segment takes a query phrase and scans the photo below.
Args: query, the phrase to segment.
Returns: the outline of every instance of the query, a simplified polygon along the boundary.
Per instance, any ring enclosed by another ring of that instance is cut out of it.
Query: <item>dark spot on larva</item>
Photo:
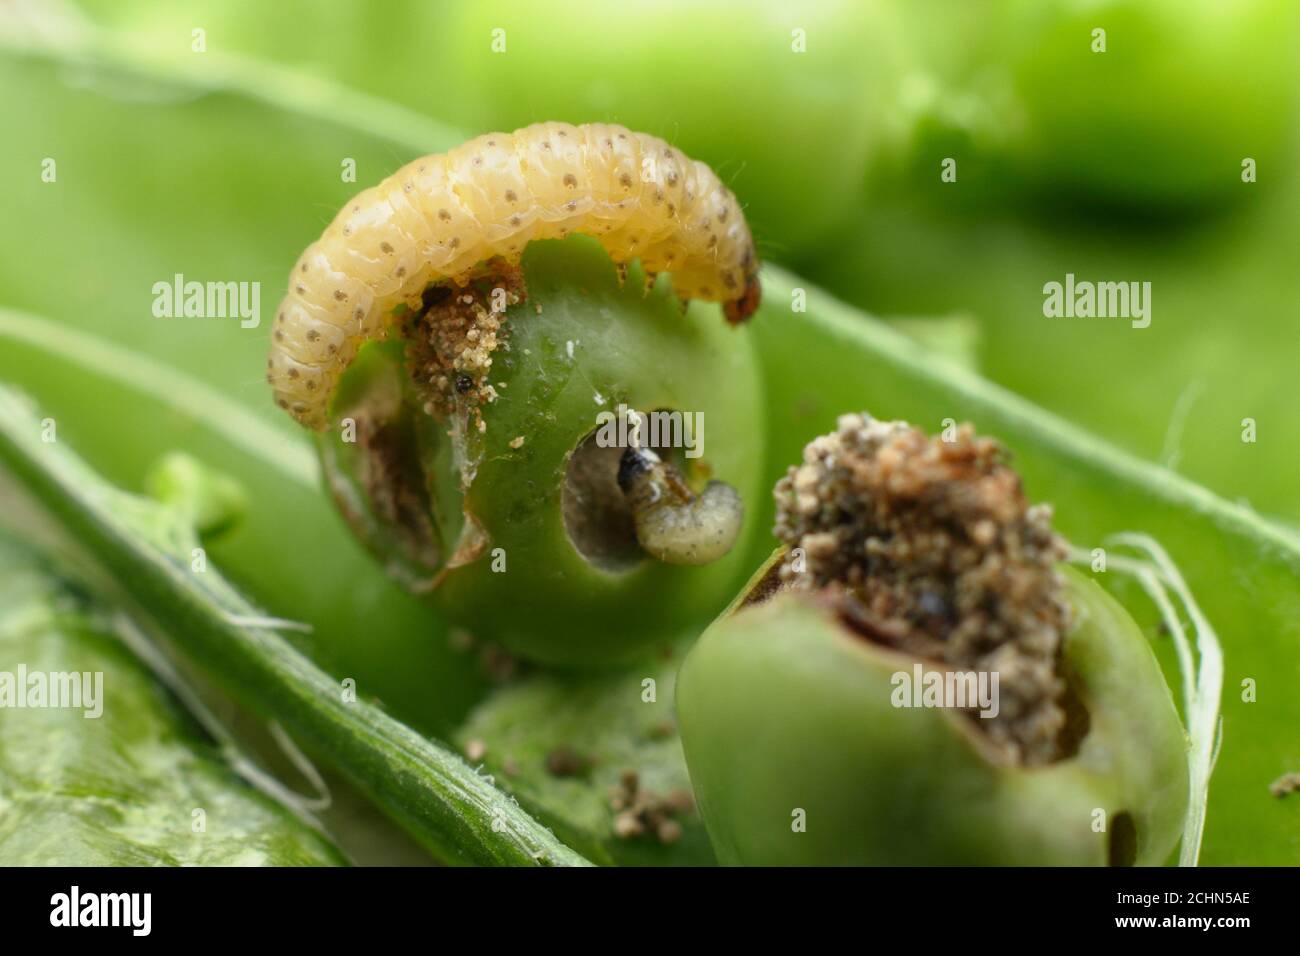
[[[560,137],[567,137],[567,132],[564,130],[558,130],[557,132]]]
[[[709,248],[715,247],[718,243],[718,237],[715,235],[711,235],[708,244]]]
[[[282,331],[275,331],[274,337],[276,341],[281,342],[285,339]]]
[[[552,149],[551,143],[548,141],[543,141],[541,144],[541,148],[548,151]]]
[[[448,244],[449,248],[454,249],[459,248],[460,244],[460,240],[459,237],[452,237]]]
[[[364,311],[362,307],[357,307],[354,311],[354,318],[358,320],[358,321],[364,318]]]
[[[737,288],[737,281],[733,274],[728,273],[723,276],[723,282],[726,288],[730,290]]]
[[[478,166],[482,166],[483,161],[481,155],[477,155],[473,157],[472,164],[477,167]]]
[[[663,202],[665,197],[664,191],[661,189],[656,189],[654,195],[654,202],[656,205]]]
[[[444,208],[438,209],[438,216],[440,220],[447,221],[451,221],[451,216],[449,212]]]
[[[728,207],[724,205],[720,210],[718,214],[718,220],[721,222],[725,222],[728,216],[729,212]]]
[[[569,188],[575,188],[577,184],[577,179],[572,173],[566,173],[563,178],[562,181],[565,186]]]
[[[495,147],[497,142],[493,139],[489,139],[486,144],[490,147]]]
[[[516,191],[507,189],[504,194],[506,201],[512,203],[516,202],[518,198],[516,193]]]
[[[399,266],[394,273],[395,277],[402,278],[406,274],[406,270],[405,266]]]
[[[632,184],[632,179],[630,175],[626,173],[622,173],[619,178],[619,183],[625,188],[631,188]]]
[[[609,138],[604,139],[604,143],[607,149],[613,149],[613,140]]]
[[[289,368],[287,374],[290,379],[297,379],[300,374],[297,368]]]
[[[301,295],[305,295],[307,289],[301,284],[299,284],[294,287],[296,292]]]
[[[713,293],[712,287],[705,285],[707,286],[701,286],[700,290],[703,297],[711,297]]]
[[[413,191],[414,187],[414,183],[408,182],[403,185],[403,192],[409,193]]]
[[[283,409],[288,409],[288,404],[287,400],[281,399],[277,401],[277,406]]]
[[[665,148],[663,151],[663,157],[671,159],[673,155],[670,148]]]
[[[331,343],[328,347],[328,353],[331,355],[336,354],[337,350],[337,346]]]
[[[634,247],[639,244],[637,238],[631,238],[629,241],[629,246]]]
[[[361,208],[359,204],[357,204],[353,206],[353,212],[358,212],[362,209]]]
[[[279,324],[283,324],[285,320],[285,316],[283,312],[278,313],[277,321]]]
[[[701,226],[707,231],[711,231],[711,219],[705,218],[701,220]]]
[[[335,290],[333,294],[335,299],[338,301],[345,301],[347,298],[347,294],[342,290]]]
[[[618,135],[617,133],[617,138],[624,141],[627,139],[627,135],[624,133],[619,133]]]
[[[568,235],[570,231],[568,228],[561,228],[558,235],[562,238]]]
[[[300,267],[300,272],[305,274],[308,269],[307,263],[303,263]]]
[[[511,217],[509,221],[511,226],[516,227],[520,226],[522,220],[520,216],[516,215]]]
[[[417,173],[422,175],[425,171],[426,167],[422,164],[417,167]]]
[[[386,241],[380,243],[380,250],[386,254],[390,254],[394,251],[392,245]]]
[[[675,253],[669,251],[665,253],[665,262],[669,263],[673,262],[675,258]]]
[[[675,186],[678,181],[678,175],[674,172],[670,172],[666,178],[667,183],[671,186]]]
[[[474,388],[474,379],[469,375],[464,373],[460,373],[456,376],[455,383],[455,388],[458,394],[466,394]]]
[[[571,200],[566,202],[564,206],[566,210],[571,212],[576,210],[577,204],[575,200]]]
[[[349,237],[353,235],[353,231],[350,225],[345,225],[342,231],[344,236]]]
[[[320,335],[319,331],[313,329],[306,332],[306,339],[310,342],[315,342],[320,339]]]
[[[674,203],[669,203],[667,207],[667,211],[670,216],[676,216],[676,207]]]

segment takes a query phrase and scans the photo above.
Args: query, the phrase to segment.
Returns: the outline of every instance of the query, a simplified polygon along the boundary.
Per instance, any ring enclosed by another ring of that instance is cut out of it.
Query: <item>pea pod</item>
[[[131,628],[119,610],[89,596],[82,582],[68,578],[54,561],[37,556],[6,533],[0,533],[0,756],[0,786],[5,796],[4,824],[0,828],[0,857],[6,866],[143,866],[176,865],[243,866],[330,866],[347,862],[341,852],[312,824],[249,785],[235,773],[223,754],[123,644],[120,636]]]

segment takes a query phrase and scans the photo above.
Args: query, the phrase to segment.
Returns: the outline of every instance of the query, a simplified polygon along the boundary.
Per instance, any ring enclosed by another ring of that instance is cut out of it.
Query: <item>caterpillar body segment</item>
[[[669,271],[679,298],[721,302],[729,322],[740,323],[757,309],[760,294],[753,241],[738,201],[706,164],[692,160],[662,140],[614,125],[541,123],[510,133],[488,133],[445,153],[419,158],[347,202],[320,238],[305,250],[290,275],[288,292],[277,312],[267,374],[278,404],[309,429],[325,428],[330,395],[363,343],[386,335],[393,310],[416,301],[429,284],[467,279],[482,263],[495,258],[516,265],[528,242],[580,233],[596,237],[617,264],[639,259],[648,275]]]

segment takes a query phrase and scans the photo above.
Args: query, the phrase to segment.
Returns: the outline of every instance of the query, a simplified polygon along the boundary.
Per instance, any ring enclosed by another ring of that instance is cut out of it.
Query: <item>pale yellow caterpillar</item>
[[[396,307],[417,299],[430,284],[463,280],[484,262],[497,257],[515,265],[529,241],[581,233],[595,237],[619,265],[639,258],[648,276],[668,271],[679,298],[722,302],[729,322],[739,323],[753,313],[759,302],[758,264],[748,226],[736,199],[706,164],[690,159],[660,139],[615,125],[540,123],[512,133],[486,133],[449,152],[419,158],[350,201],[296,263],[276,317],[267,374],[277,402],[307,428],[324,429],[331,394],[363,343],[386,335]]]

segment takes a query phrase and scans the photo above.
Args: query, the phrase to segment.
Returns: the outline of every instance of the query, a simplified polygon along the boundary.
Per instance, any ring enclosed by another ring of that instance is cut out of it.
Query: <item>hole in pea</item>
[[[594,428],[577,443],[568,460],[562,492],[562,512],[566,533],[575,550],[592,566],[610,573],[627,572],[647,558],[637,539],[631,507],[617,480],[624,447],[602,445],[598,438],[602,429]],[[683,449],[650,444],[649,449],[680,468],[684,461]]]
[[[1108,866],[1117,867],[1132,867],[1136,860],[1137,838],[1136,826],[1130,813],[1126,811],[1121,811],[1112,815],[1109,831],[1108,846]]]

